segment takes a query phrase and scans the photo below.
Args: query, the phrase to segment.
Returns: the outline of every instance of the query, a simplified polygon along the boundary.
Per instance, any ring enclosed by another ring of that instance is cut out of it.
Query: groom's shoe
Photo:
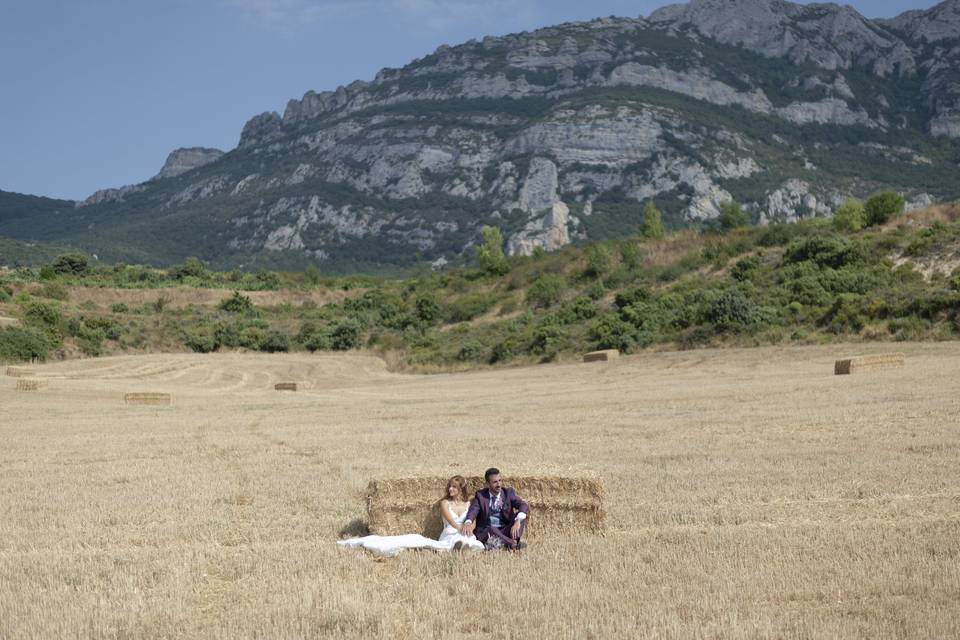
[[[522,541],[518,541],[513,547],[514,552],[515,551],[519,551],[523,550],[527,548],[527,543]]]
[[[458,552],[463,550],[463,545],[464,547],[463,541],[458,541],[454,544],[453,549],[453,551],[457,551]]]

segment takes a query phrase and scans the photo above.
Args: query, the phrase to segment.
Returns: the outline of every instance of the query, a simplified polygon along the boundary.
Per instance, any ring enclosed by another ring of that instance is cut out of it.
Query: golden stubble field
[[[491,637],[946,638],[960,635],[960,344],[897,345],[908,357],[903,369],[846,376],[832,375],[835,357],[891,350],[889,344],[648,353],[607,364],[566,364],[437,376],[391,375],[379,360],[363,356],[155,355],[66,362],[37,367],[50,386],[36,393],[14,392],[15,379],[0,376],[0,638],[353,637],[376,638]],[[598,472],[607,484],[608,534],[537,539],[524,554],[441,555],[414,551],[384,562],[333,542],[366,518],[363,492],[371,477],[482,472],[490,464],[509,474]],[[173,407],[124,406],[121,397],[127,391],[169,391],[176,397]],[[307,390],[278,394],[271,386],[282,379],[309,383]]]

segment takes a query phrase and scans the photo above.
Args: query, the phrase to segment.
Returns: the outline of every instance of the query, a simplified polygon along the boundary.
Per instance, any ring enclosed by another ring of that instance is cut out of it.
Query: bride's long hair
[[[456,486],[460,492],[458,500],[462,502],[470,502],[470,497],[468,493],[468,487],[466,479],[460,475],[455,475],[449,479],[444,488],[444,495],[440,500],[450,500],[449,491],[450,486]]]

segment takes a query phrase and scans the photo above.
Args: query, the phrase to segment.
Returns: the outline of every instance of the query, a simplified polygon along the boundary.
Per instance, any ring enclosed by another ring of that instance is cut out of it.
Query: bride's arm
[[[450,509],[448,500],[442,500],[440,503],[440,513],[443,520],[451,526],[455,528],[458,528],[454,515]]]

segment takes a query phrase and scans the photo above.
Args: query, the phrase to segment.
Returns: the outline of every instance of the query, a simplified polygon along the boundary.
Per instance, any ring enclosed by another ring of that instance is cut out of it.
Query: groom
[[[529,512],[529,505],[520,498],[512,488],[503,487],[500,471],[495,468],[490,468],[484,473],[486,488],[477,491],[471,503],[460,531],[463,535],[468,536],[472,534],[490,550],[503,547],[513,550],[523,549],[526,544],[519,542],[525,527],[525,521]]]

